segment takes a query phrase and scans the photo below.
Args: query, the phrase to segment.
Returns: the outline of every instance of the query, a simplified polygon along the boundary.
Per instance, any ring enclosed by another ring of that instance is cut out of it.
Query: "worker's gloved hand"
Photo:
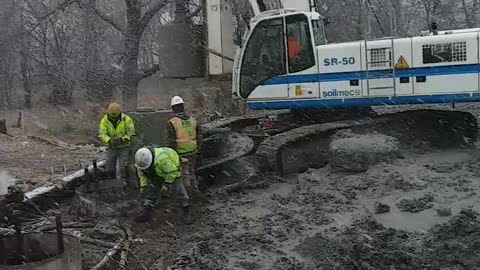
[[[109,143],[110,146],[118,146],[120,144],[120,140],[116,139],[111,139]]]
[[[169,190],[167,185],[163,185],[161,189],[161,192],[164,193],[168,192],[168,190]]]

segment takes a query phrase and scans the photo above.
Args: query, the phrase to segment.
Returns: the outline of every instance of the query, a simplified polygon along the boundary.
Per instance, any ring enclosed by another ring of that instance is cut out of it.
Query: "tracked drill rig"
[[[354,129],[360,132],[371,132],[377,130],[397,137],[405,141],[421,139],[442,147],[474,142],[477,136],[477,122],[474,116],[466,112],[435,110],[420,110],[381,115],[377,115],[371,108],[375,106],[415,104],[438,104],[480,101],[480,29],[469,29],[446,31],[435,30],[414,37],[404,38],[395,37],[395,24],[392,20],[392,36],[386,38],[329,44],[325,33],[326,21],[315,9],[314,1],[278,0],[279,9],[267,10],[262,1],[249,0],[256,17],[251,19],[240,46],[236,50],[235,59],[232,70],[233,76],[232,94],[234,99],[243,100],[250,109],[265,112],[260,116],[247,116],[221,120],[204,126],[205,130],[218,130],[233,132],[239,137],[250,137],[254,143],[252,149],[242,154],[253,154],[258,167],[264,171],[274,171],[282,174],[294,172],[310,167],[321,166],[328,162],[328,146],[330,136],[340,129]],[[211,151],[200,171],[210,168]],[[273,119],[267,127],[257,124],[264,118]],[[227,140],[223,145],[236,144]]]

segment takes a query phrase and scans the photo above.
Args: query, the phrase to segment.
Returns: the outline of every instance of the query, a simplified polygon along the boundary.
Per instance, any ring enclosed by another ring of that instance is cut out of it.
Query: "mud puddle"
[[[157,211],[153,222],[140,225],[132,223],[132,217],[138,205],[134,197],[124,202],[95,205],[110,211],[99,211],[102,217],[94,219],[96,227],[83,230],[75,229],[69,233],[116,243],[124,236],[122,227],[128,226],[142,243],[133,245],[129,259],[129,269],[176,270],[222,270],[257,269],[261,270],[342,269],[474,269],[480,267],[480,201],[477,191],[480,187],[480,155],[474,150],[458,150],[428,153],[402,152],[403,157],[376,164],[363,173],[350,173],[340,172],[329,166],[286,178],[279,178],[266,175],[259,180],[267,182],[261,188],[244,190],[225,196],[215,196],[215,188],[211,190],[208,202],[193,201],[195,220],[194,224],[187,225],[177,221],[178,209],[173,198]],[[109,249],[83,243],[85,268],[90,268],[100,261]],[[78,221],[77,211],[70,209],[58,209],[62,212],[72,212],[71,216],[67,213],[63,218]],[[111,261],[105,269],[117,269],[117,261]]]
[[[268,188],[233,194],[227,199],[212,199],[195,226],[181,228],[179,244],[183,249],[173,262],[171,269],[388,269],[473,269],[480,266],[478,249],[480,241],[480,224],[479,213],[480,199],[476,195],[480,182],[477,171],[479,159],[475,151],[456,150],[423,154],[408,152],[403,153],[404,157],[388,163],[377,164],[364,173],[351,174],[339,173],[328,167],[309,171],[294,177],[284,179],[272,178]],[[388,211],[382,214],[374,214],[377,201],[389,206]]]

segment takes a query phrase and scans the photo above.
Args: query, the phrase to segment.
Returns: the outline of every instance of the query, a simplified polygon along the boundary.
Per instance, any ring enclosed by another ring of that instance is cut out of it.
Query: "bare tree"
[[[139,52],[141,39],[149,24],[156,14],[166,6],[168,2],[165,0],[154,1],[150,4],[144,5],[141,0],[124,0],[126,21],[121,21],[122,16],[116,18],[109,15],[97,7],[97,3],[94,5],[87,5],[97,16],[109,24],[119,32],[121,33],[124,39],[124,50],[120,59],[122,76],[120,86],[122,90],[123,99],[127,109],[135,109],[137,105],[138,85],[141,80],[152,75],[159,70],[159,65],[154,65],[147,69],[139,70]]]
[[[26,34],[27,32],[25,20],[25,11],[26,10],[22,9],[21,14],[21,22],[22,32],[19,47],[20,47],[21,65],[20,63],[21,69],[21,74],[23,83],[24,93],[25,91],[24,98],[24,106],[27,108],[31,108],[32,104],[32,87],[30,77],[30,61],[31,57],[30,44],[30,40],[29,35]]]
[[[319,0],[318,3],[319,10],[322,15],[332,18],[332,23],[327,28],[328,37],[329,41],[342,41],[363,39],[366,29],[365,22],[366,21],[365,14],[365,9],[364,0],[348,0],[344,1],[328,0]]]
[[[36,53],[30,55],[32,58],[42,70],[48,83],[52,88],[50,99],[52,103],[68,105],[72,103],[72,96],[79,68],[77,59],[80,54],[79,38],[80,36],[78,30],[81,24],[81,18],[79,13],[69,5],[64,7],[65,12],[49,12],[50,8],[48,3],[43,1],[37,2],[26,0],[30,17],[29,24],[31,37],[36,41],[36,46],[32,45],[31,48],[36,49]],[[48,16],[43,15],[50,13]]]
[[[469,1],[465,0],[461,0],[462,9],[464,13],[466,26],[470,28],[477,26],[478,22],[478,13],[480,10],[480,1],[478,0],[473,0]]]
[[[0,28],[2,32],[0,39],[0,106],[11,106],[14,102],[13,90],[15,85],[23,86],[25,107],[31,107],[33,97],[41,84],[48,85],[51,90],[51,98],[55,103],[68,104],[72,103],[72,93],[77,89],[86,89],[91,101],[103,101],[112,97],[113,89],[118,88],[122,91],[124,101],[128,109],[136,109],[138,85],[140,81],[159,70],[157,57],[162,54],[159,44],[158,26],[172,23],[197,23],[198,19],[191,20],[195,16],[203,14],[203,0],[5,0],[0,7]],[[365,14],[368,9],[371,15],[372,37],[376,37],[389,34],[390,19],[393,15],[397,21],[397,35],[402,36],[414,35],[434,21],[438,22],[441,28],[475,27],[479,24],[478,12],[480,8],[480,0],[344,0],[316,0],[321,14],[332,18],[332,23],[327,28],[329,41],[343,41],[363,39],[367,28]],[[253,15],[247,0],[234,0],[235,27],[238,31],[236,37],[238,42]],[[264,0],[266,9],[278,8],[276,0]]]
[[[438,20],[439,9],[441,4],[441,0],[422,0],[422,3],[425,11],[426,17],[425,15],[426,25],[429,29],[431,22]]]
[[[16,63],[14,37],[14,33],[16,32],[18,24],[15,20],[18,9],[13,0],[5,0],[0,7],[0,27],[2,34],[0,37],[0,107],[12,107],[12,91],[16,67]]]
[[[82,12],[83,14],[83,34],[84,38],[83,47],[83,61],[84,77],[81,85],[87,89],[87,98],[92,102],[103,102],[111,99],[114,93],[115,81],[114,72],[109,68],[111,63],[106,63],[105,55],[109,53],[104,49],[110,47],[102,41],[106,34],[108,26],[87,8],[83,8]],[[95,0],[88,0],[88,5],[95,5]]]

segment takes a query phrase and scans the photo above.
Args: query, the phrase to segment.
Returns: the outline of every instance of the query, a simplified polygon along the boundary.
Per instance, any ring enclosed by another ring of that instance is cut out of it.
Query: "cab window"
[[[240,75],[240,94],[242,98],[247,98],[255,88],[263,82],[275,76],[286,74],[286,62],[283,20],[280,18],[263,21],[256,25],[245,48]]]
[[[317,46],[321,45],[325,45],[326,43],[325,33],[323,23],[319,20],[312,20],[312,28],[315,44]]]
[[[287,31],[288,54],[289,70],[290,73],[294,73],[302,71],[307,69],[315,65],[314,53],[313,51],[312,40],[309,23],[307,16],[303,14],[299,14],[286,17]]]

